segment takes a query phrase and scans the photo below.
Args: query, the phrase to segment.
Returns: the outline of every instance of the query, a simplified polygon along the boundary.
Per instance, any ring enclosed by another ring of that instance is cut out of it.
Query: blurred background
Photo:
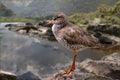
[[[67,16],[68,20],[76,25],[80,26],[85,30],[89,31],[90,29],[90,33],[95,33],[100,39],[102,43],[102,41],[111,45],[115,43],[120,43],[120,0],[0,0],[0,70],[4,70],[7,71],[12,72],[23,77],[26,77],[22,74],[27,73],[24,75],[31,75],[35,74],[41,78],[45,78],[46,76],[50,76],[50,74],[56,73],[56,72],[69,66],[72,60],[72,53],[70,52],[59,44],[56,41],[51,31],[51,26],[53,25],[48,25],[47,22],[53,17],[54,13],[59,12],[64,12]],[[120,53],[120,46],[117,46],[113,48],[113,49],[105,51],[98,50],[98,51],[87,49],[80,52],[79,53],[77,59],[77,64],[87,58],[92,58],[90,59],[98,60],[102,57],[109,54],[116,52]],[[96,34],[96,31],[101,32]],[[102,37],[97,35],[102,35]],[[100,27],[98,28],[95,27]]]

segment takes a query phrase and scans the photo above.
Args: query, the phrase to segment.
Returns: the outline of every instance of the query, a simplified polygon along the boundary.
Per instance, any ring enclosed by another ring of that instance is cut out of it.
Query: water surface
[[[14,32],[8,30],[4,27],[6,23],[0,23],[0,61],[1,69],[7,71],[9,71],[15,73],[19,75],[24,73],[28,71],[31,71],[40,76],[43,77],[52,73],[58,72],[57,71],[62,69],[66,65],[70,65],[71,61],[72,61],[72,57],[73,57],[71,52],[70,52],[62,46],[57,42],[53,42],[40,38],[35,38],[23,35],[18,34]],[[85,49],[87,50],[80,51],[77,57],[77,62],[79,62],[87,58],[96,59],[100,59],[101,55],[97,52],[94,51],[90,49]]]

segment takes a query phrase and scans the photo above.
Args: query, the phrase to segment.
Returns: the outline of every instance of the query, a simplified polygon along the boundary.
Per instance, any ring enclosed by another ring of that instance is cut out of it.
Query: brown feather
[[[81,28],[71,23],[66,20],[65,15],[62,14],[64,13],[59,13],[61,14],[57,14],[54,18],[55,22],[52,28],[52,30],[55,36],[59,43],[60,43],[67,48],[71,50],[77,49],[75,50],[81,50],[83,48],[90,47],[94,47],[92,48],[96,47],[100,47],[99,41],[97,40],[98,39],[90,35],[85,31]]]
[[[72,24],[72,27],[68,26],[67,26],[63,28],[59,31],[59,37],[60,37],[65,41],[66,41],[67,44],[72,45],[84,45],[86,47],[92,47],[97,46],[99,42],[98,41],[97,39],[90,35],[82,29],[80,27],[74,26]],[[62,33],[64,34],[61,34]]]

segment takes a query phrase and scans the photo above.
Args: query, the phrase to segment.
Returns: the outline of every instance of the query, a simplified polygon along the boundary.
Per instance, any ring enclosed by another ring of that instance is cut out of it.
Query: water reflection
[[[0,44],[1,65],[1,69],[8,71],[13,72],[17,74],[21,74],[27,71],[31,71],[41,76],[44,76],[48,74],[56,72],[56,70],[60,70],[62,68],[67,64],[69,65],[72,59],[72,53],[67,50],[59,44],[57,42],[53,42],[39,38],[39,39],[26,36],[17,34],[15,32],[9,31],[3,27],[5,24],[6,23],[2,24],[1,23],[0,30],[0,35],[1,39]],[[100,59],[100,55],[92,50],[88,49],[80,52],[79,53],[77,57],[77,61],[79,62],[85,59],[85,58]]]

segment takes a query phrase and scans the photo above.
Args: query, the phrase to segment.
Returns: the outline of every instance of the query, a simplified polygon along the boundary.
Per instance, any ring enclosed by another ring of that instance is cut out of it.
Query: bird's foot
[[[70,74],[71,72],[75,70],[75,68],[73,67],[71,68],[66,69],[64,74]]]

